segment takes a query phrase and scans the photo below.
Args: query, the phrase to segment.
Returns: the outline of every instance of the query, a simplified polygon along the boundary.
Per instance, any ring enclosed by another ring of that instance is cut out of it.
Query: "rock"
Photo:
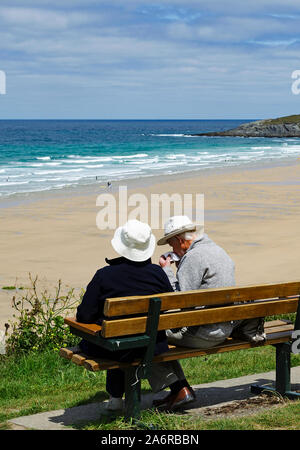
[[[194,134],[194,136],[225,136],[248,137],[276,137],[280,138],[293,137],[300,137],[300,115],[293,115],[275,119],[268,119],[256,121],[240,125],[239,127],[225,131],[217,132],[211,132],[198,134]]]

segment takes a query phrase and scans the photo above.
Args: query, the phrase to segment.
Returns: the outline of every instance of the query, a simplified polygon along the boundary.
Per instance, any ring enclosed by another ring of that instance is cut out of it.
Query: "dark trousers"
[[[142,355],[145,349],[124,350],[116,351],[112,352],[101,347],[91,343],[83,339],[79,344],[80,348],[84,353],[93,357],[101,357],[103,358],[121,362],[130,362]],[[123,370],[119,369],[108,369],[106,377],[106,390],[112,397],[121,398],[125,392],[125,374]]]

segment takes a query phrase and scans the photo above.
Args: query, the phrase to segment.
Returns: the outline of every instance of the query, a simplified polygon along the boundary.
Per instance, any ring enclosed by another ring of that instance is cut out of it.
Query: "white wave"
[[[77,155],[68,155],[66,156],[68,159],[72,159],[79,160],[77,159],[86,160],[103,160],[110,159],[111,161],[111,157],[110,156],[106,156],[90,155],[85,156]]]
[[[8,175],[8,174],[4,176],[1,176],[0,179],[6,180],[7,178],[11,179],[12,178],[22,178],[24,177],[24,173],[23,173],[19,175]]]
[[[62,164],[61,162],[56,162],[52,161],[54,162],[45,163],[46,166],[58,166]]]
[[[78,159],[74,161],[63,161],[63,163],[72,164],[86,164],[88,161],[85,159]]]
[[[57,166],[61,165],[61,162],[51,162],[49,163],[38,163],[30,164],[29,167],[34,167],[51,166]]]
[[[282,147],[282,151],[284,154],[289,153],[296,153],[300,152],[300,146],[287,146],[283,148]]]
[[[151,134],[151,136],[167,137],[184,137],[188,135],[183,134]]]
[[[204,155],[206,156],[202,159],[210,159],[223,158],[227,156],[226,154],[207,154],[209,155]]]
[[[49,174],[59,173],[57,174],[65,173],[76,172],[84,170],[80,168],[77,169],[61,170],[44,171],[42,170],[38,172],[34,172],[34,175],[38,175],[45,174],[43,175]]]
[[[263,149],[263,150],[267,149],[271,149],[275,147],[267,146],[254,146],[250,148],[254,150],[259,150]]]
[[[266,153],[263,150],[261,151],[255,151],[243,152],[244,155],[254,156],[255,155],[263,155]]]
[[[180,157],[181,158],[186,158],[186,154],[169,154],[171,155],[166,155],[167,160],[168,159],[172,159],[172,160],[176,159]]]
[[[42,160],[49,160],[52,158],[50,156],[46,156],[44,157],[38,157],[35,159]]]
[[[142,153],[140,154],[128,155],[118,156],[114,156],[111,158],[116,159],[124,159],[139,158],[143,158],[148,156],[148,154]]]
[[[94,157],[96,158],[88,157],[82,157],[81,159],[69,160],[62,160],[63,163],[70,164],[86,164],[98,162],[105,162],[112,161],[112,158],[110,157]]]
[[[96,168],[100,168],[104,166],[104,164],[100,164],[98,165],[87,165],[83,166],[84,168],[91,169]]]
[[[13,181],[11,182],[9,181],[5,183],[0,183],[1,186],[9,186],[14,185],[27,184],[30,182],[28,181],[24,181],[20,182],[16,181],[15,182]]]

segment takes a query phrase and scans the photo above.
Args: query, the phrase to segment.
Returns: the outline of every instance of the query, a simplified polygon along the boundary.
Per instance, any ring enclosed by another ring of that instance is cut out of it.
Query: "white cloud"
[[[36,8],[12,7],[4,7],[0,9],[0,20],[3,25],[7,24],[8,26],[16,28],[21,27],[29,27],[28,32],[37,30],[41,31],[58,30],[66,29],[70,27],[76,27],[82,25],[87,25],[92,21],[93,16],[84,12],[69,12],[48,10]]]
[[[265,0],[249,2],[220,1],[166,0],[162,3],[132,0],[111,2],[87,0],[36,1],[4,0],[0,11],[0,35],[1,69],[8,73],[8,82],[24,90],[27,83],[34,81],[37,90],[45,92],[54,88],[56,83],[63,87],[66,93],[76,91],[76,87],[95,88],[97,93],[105,89],[111,98],[125,97],[130,107],[130,96],[135,95],[154,97],[159,93],[158,101],[162,103],[171,97],[186,94],[186,102],[209,98],[217,103],[221,94],[226,98],[230,95],[237,101],[250,92],[259,99],[264,98],[270,90],[270,78],[277,89],[277,95],[284,95],[290,80],[289,72],[295,69],[299,49],[297,45],[299,37],[298,22],[295,16],[298,2],[287,0],[282,11],[282,2]]]

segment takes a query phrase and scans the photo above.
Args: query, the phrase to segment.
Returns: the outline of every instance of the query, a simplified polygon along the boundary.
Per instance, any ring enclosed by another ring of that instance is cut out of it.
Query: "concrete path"
[[[193,386],[195,390],[197,397],[196,401],[187,406],[185,410],[185,414],[203,414],[204,410],[236,401],[247,399],[254,396],[250,391],[251,384],[258,384],[268,386],[273,386],[275,378],[275,371],[252,375]],[[91,421],[100,421],[102,416],[107,415],[105,408],[107,401],[99,403],[95,403],[64,409],[15,418],[8,421],[12,428],[19,429],[54,430],[72,430],[72,426]],[[293,390],[300,390],[300,366],[291,369],[291,380]],[[154,394],[147,394],[142,397],[142,408],[146,409],[151,407]],[[155,394],[155,398],[162,398],[165,394]]]

